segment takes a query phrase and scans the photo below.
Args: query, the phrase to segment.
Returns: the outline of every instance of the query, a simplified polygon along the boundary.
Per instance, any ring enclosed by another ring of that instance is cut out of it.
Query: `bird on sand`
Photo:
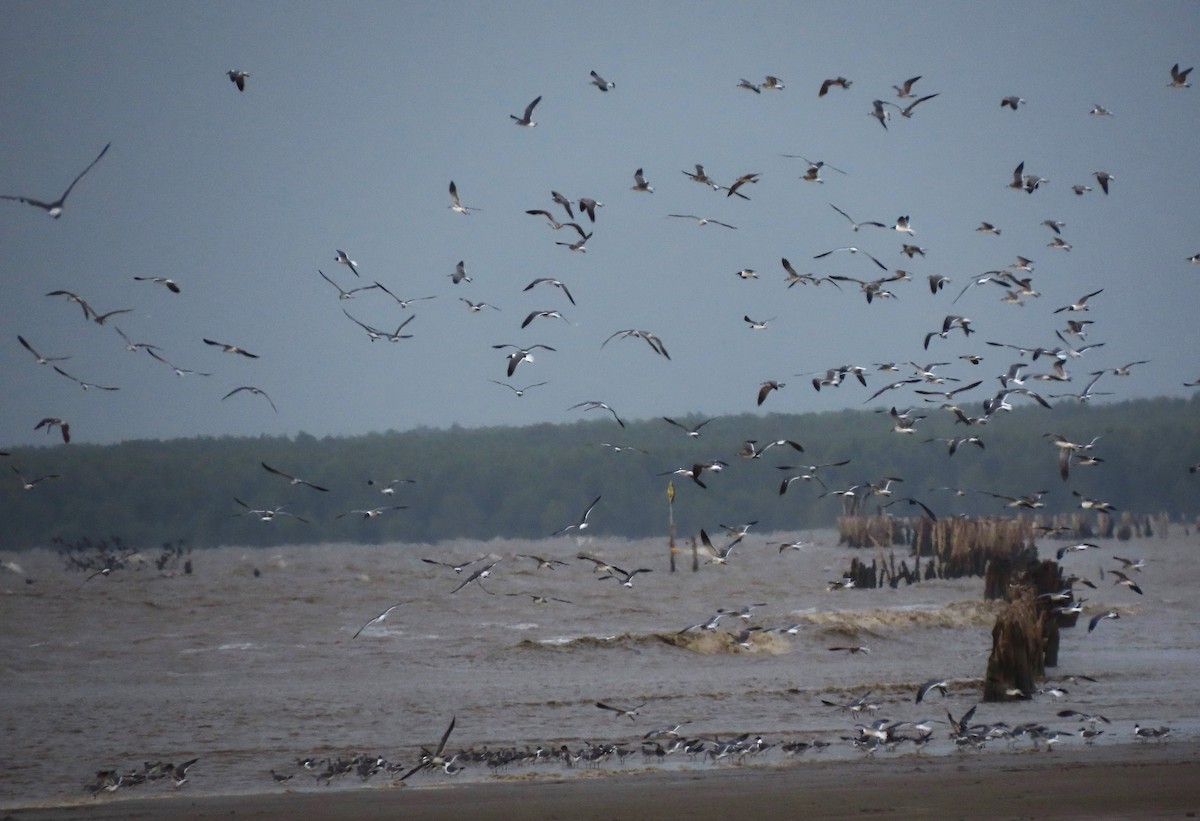
[[[75,186],[99,161],[105,154],[112,143],[108,143],[97,156],[71,183],[63,193],[56,200],[48,202],[21,195],[0,195],[0,199],[16,201],[44,210],[50,216],[56,219],[60,218],[63,212],[65,201]]]

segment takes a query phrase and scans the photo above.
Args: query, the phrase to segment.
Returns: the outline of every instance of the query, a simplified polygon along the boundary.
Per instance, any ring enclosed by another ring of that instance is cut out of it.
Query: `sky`
[[[230,435],[347,435],[414,428],[570,422],[605,414],[571,406],[600,400],[625,419],[921,405],[913,384],[866,402],[874,391],[934,361],[953,387],[984,382],[956,398],[975,415],[1019,354],[984,342],[1054,348],[1068,317],[1093,320],[1081,344],[1104,343],[1065,364],[1071,382],[1034,384],[1043,394],[1080,392],[1094,371],[1150,360],[1096,384],[1107,400],[1193,393],[1182,383],[1200,379],[1197,205],[1194,141],[1200,125],[1200,88],[1168,89],[1171,65],[1200,63],[1198,3],[732,3],[710,10],[683,3],[114,3],[9,2],[1,35],[0,193],[53,200],[108,142],[112,147],[72,191],[60,220],[20,202],[0,201],[0,375],[0,448],[57,442],[34,425],[47,416],[69,421],[74,443]],[[785,286],[782,257],[802,273],[872,279],[884,275],[862,254],[815,255],[852,244],[913,278],[885,285],[896,297],[867,303],[856,283]],[[584,254],[559,245],[579,237],[525,211],[544,208],[565,220],[550,191],[602,201]],[[1006,305],[1003,286],[967,284],[1021,256],[1033,260],[1034,297]],[[891,87],[917,75],[916,95],[938,94],[883,126],[870,115],[874,99],[906,105]],[[814,391],[809,374],[845,364],[867,367],[867,381]],[[722,186],[749,172],[762,175],[739,199],[687,179],[697,162]],[[318,270],[345,289],[381,283],[401,299],[428,297],[405,308],[376,288],[342,301]],[[969,317],[976,334],[923,340],[951,314]],[[544,345],[507,380],[505,351],[495,344]],[[212,374],[180,376],[142,351],[127,352],[116,327],[179,367]],[[67,299],[45,295],[63,288],[101,312],[131,309],[98,325]],[[85,390],[23,349],[18,334],[72,376],[119,391]],[[344,313],[389,332],[413,315],[401,342],[374,341]],[[1031,194],[1007,187],[1017,163],[1047,181]],[[657,334],[671,359],[636,338],[608,337],[629,328]],[[801,180],[807,165],[787,153],[825,162],[820,184]],[[786,87],[754,93],[737,86],[770,74]],[[1045,219],[1059,220],[1070,251],[1053,249]],[[522,289],[540,276],[564,281],[577,304],[549,286]],[[531,129],[510,119],[540,95]],[[1086,314],[1054,311],[1095,290]],[[853,83],[819,98],[821,81],[839,75]],[[853,228],[831,206],[888,228]],[[257,354],[253,360],[204,344],[206,337]],[[474,213],[450,210],[449,181]],[[640,166],[655,193],[630,190]],[[349,253],[362,277],[333,260],[339,248]],[[449,275],[461,259],[472,281],[453,284]],[[605,93],[589,83],[592,69],[616,85]],[[229,80],[228,70],[249,71],[244,93]],[[785,385],[755,405],[764,379]],[[737,227],[703,224],[668,214],[699,215]],[[910,217],[911,237],[891,229],[901,214]],[[560,317],[522,321],[533,310],[559,310]],[[175,280],[179,294],[137,276]],[[1026,100],[1015,112],[999,104],[1010,94]],[[900,252],[905,241],[925,250],[911,260]],[[895,361],[901,373],[877,373],[875,364]],[[1113,175],[1105,196],[1092,172]],[[932,295],[928,274],[951,279]],[[464,299],[497,306],[470,313]]]

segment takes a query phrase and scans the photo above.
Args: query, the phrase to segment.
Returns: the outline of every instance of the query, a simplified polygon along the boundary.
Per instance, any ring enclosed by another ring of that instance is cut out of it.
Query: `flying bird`
[[[736,226],[710,218],[687,214],[669,214],[666,216],[673,218],[682,218],[695,220],[699,225],[703,226],[709,224],[716,224],[730,229],[737,230]]]
[[[50,216],[56,219],[60,218],[64,209],[65,201],[75,186],[99,161],[105,154],[112,143],[108,143],[99,154],[71,183],[59,198],[50,202],[43,201],[30,197],[19,195],[0,195],[0,199],[16,201],[44,210]]]
[[[653,193],[654,191],[653,187],[649,184],[644,176],[642,168],[638,168],[635,172],[634,177],[635,184],[630,189],[638,192]]]
[[[179,285],[169,278],[161,276],[133,276],[134,281],[147,281],[163,285],[173,293],[178,294],[181,292]]]
[[[247,391],[252,394],[261,396],[268,401],[273,410],[277,413],[278,411],[275,404],[266,392],[259,388],[254,386],[240,386],[232,390],[222,397],[222,401],[242,391]]]
[[[581,532],[589,527],[588,518],[602,497],[603,496],[597,496],[586,509],[578,522],[563,527],[551,534],[551,537],[559,535],[573,529],[577,530]]]
[[[390,614],[393,611],[404,604],[404,602],[399,602],[387,608],[381,613],[370,620],[365,624],[352,636],[352,640],[355,639],[369,626],[383,622]]]
[[[355,261],[349,258],[349,257],[342,249],[335,249],[336,251],[335,262],[345,265],[357,276],[361,276],[357,270]]]
[[[449,208],[455,212],[467,215],[480,209],[473,207],[465,206],[461,203],[455,182],[452,179],[449,184],[449,194],[452,202]]]
[[[582,408],[586,411],[597,409],[608,411],[622,428],[626,427],[624,421],[620,418],[612,407],[601,401],[589,400],[570,406],[567,410]]]
[[[840,87],[844,90],[848,90],[853,82],[841,76],[824,80],[820,87],[818,94],[819,98],[825,96],[832,87],[836,86]]]
[[[643,703],[630,708],[623,708],[609,705],[599,701],[594,704],[598,708],[615,712],[618,718],[626,716],[633,720],[638,716],[638,711],[646,705]]]
[[[222,348],[223,352],[231,354],[240,355],[245,357],[254,359],[259,358],[258,355],[249,352],[239,347],[225,343],[214,341],[203,337],[203,341],[208,345]]]
[[[435,767],[442,767],[446,773],[451,774],[458,771],[453,764],[458,755],[452,756],[448,759],[444,757],[445,746],[449,737],[455,726],[456,717],[452,717],[451,722],[441,738],[435,752],[431,753],[423,749],[420,763],[404,774],[400,779],[402,781],[419,771]]]
[[[543,98],[539,96],[527,105],[522,116],[518,117],[515,115],[509,115],[516,125],[528,127],[533,127],[538,124],[532,120],[532,113],[534,109]]]
[[[50,433],[55,426],[59,428],[64,443],[70,443],[70,425],[61,418],[44,418],[36,424],[34,430],[45,429],[46,433]]]
[[[1188,76],[1193,69],[1190,67],[1186,69],[1180,70],[1178,62],[1171,67],[1170,73],[1171,75],[1171,80],[1167,87],[1174,88],[1190,88],[1190,83],[1186,81]]]
[[[540,284],[548,284],[561,290],[571,303],[572,305],[576,304],[574,299],[570,292],[567,288],[560,280],[547,277],[541,277],[535,279],[522,289],[528,291]]]
[[[55,364],[54,370],[61,375],[70,379],[80,385],[83,390],[87,390],[91,388],[108,391],[115,391],[120,389],[117,387],[105,386],[85,381],[78,378],[64,371]]]
[[[607,81],[603,78],[594,70],[590,71],[591,83],[597,87],[602,92],[606,92],[614,89],[616,84],[613,82]]]
[[[261,466],[270,473],[277,475],[288,480],[291,485],[303,485],[308,486],[318,491],[328,492],[328,488],[323,487],[303,479],[296,477],[267,465],[265,462],[260,462]]]
[[[235,84],[240,92],[244,92],[246,80],[247,77],[251,76],[250,73],[242,70],[230,70],[226,72],[231,82]]]
[[[65,361],[71,358],[70,356],[47,357],[42,355],[36,350],[19,334],[18,339],[21,345],[34,356],[38,364],[46,364],[57,361]]]

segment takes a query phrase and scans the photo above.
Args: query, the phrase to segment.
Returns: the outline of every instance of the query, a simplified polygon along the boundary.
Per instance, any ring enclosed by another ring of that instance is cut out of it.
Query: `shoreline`
[[[530,772],[463,784],[451,782],[341,790],[300,790],[238,795],[162,794],[131,798],[89,799],[72,804],[3,809],[2,821],[76,821],[80,819],[224,819],[250,816],[261,821],[344,818],[353,819],[429,818],[486,821],[509,819],[627,819],[686,816],[691,821],[764,816],[844,818],[878,815],[897,818],[1128,818],[1195,817],[1200,811],[1200,742],[1178,741],[1161,744],[1126,744],[1041,752],[1019,751],[939,756],[908,755],[851,761],[802,760],[770,766],[727,767],[708,771],[599,771],[560,777]]]

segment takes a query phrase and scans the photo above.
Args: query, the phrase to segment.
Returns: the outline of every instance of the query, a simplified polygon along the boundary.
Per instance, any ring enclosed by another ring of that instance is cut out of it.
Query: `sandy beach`
[[[884,760],[836,761],[805,760],[774,766],[733,767],[700,771],[575,774],[562,777],[517,773],[484,782],[457,785],[448,779],[436,784],[346,790],[307,788],[269,794],[192,797],[184,790],[166,795],[86,799],[67,805],[9,810],[3,821],[73,821],[77,819],[207,819],[252,818],[267,821],[290,819],[489,819],[643,819],[681,817],[696,820],[763,817],[806,818],[1190,818],[1200,812],[1200,745],[1188,741],[1162,744],[1123,744],[1087,749],[1063,749],[1051,753],[1020,751],[926,757],[913,754]]]

